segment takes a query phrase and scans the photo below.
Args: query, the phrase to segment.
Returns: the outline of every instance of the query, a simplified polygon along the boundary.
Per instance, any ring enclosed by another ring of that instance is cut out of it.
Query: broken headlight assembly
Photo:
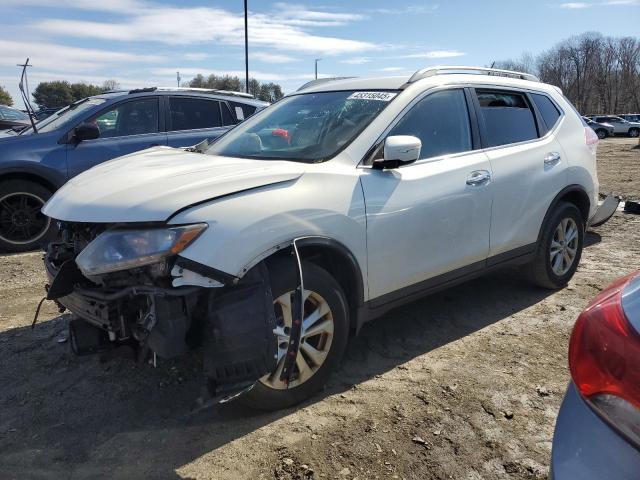
[[[190,225],[162,228],[145,229],[109,230],[102,233],[85,248],[76,258],[76,263],[79,269],[87,276],[94,276],[138,267],[157,263],[170,256],[180,253],[200,235],[207,227],[207,223],[200,223]]]

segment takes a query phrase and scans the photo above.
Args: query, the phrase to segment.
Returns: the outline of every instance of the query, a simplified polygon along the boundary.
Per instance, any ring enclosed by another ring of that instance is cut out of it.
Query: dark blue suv
[[[30,250],[40,245],[50,234],[53,228],[39,210],[52,194],[70,178],[102,162],[154,146],[184,147],[217,137],[234,125],[269,104],[255,99],[249,95],[233,92],[197,89],[164,89],[155,87],[128,91],[110,92],[78,101],[36,124],[36,133],[30,125],[19,131],[0,132],[0,250],[15,252]]]

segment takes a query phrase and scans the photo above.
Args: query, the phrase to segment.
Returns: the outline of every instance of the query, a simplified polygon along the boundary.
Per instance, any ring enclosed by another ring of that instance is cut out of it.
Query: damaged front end
[[[60,222],[59,238],[48,246],[44,260],[49,279],[47,298],[73,313],[75,318],[70,322],[70,341],[73,351],[80,355],[101,353],[107,356],[124,356],[144,361],[175,357],[194,349],[201,351],[210,395],[217,400],[237,394],[274,369],[277,355],[277,343],[273,333],[276,325],[268,268],[260,262],[241,279],[218,272],[209,272],[206,267],[184,259],[178,255],[206,228],[206,224],[171,227],[153,225],[135,229],[114,225]]]

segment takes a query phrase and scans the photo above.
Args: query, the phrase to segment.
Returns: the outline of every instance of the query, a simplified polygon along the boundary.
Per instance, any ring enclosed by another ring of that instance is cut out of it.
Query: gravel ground
[[[534,479],[547,477],[555,418],[569,377],[566,362],[567,342],[575,317],[592,297],[615,278],[640,267],[640,217],[618,212],[610,222],[588,234],[582,263],[569,287],[555,293],[530,287],[516,272],[496,273],[404,307],[364,327],[360,336],[350,342],[346,358],[324,391],[299,408],[272,413],[254,412],[234,404],[192,413],[193,402],[202,387],[195,356],[160,364],[159,369],[118,360],[103,364],[93,357],[77,358],[70,354],[66,334],[67,317],[45,302],[39,323],[31,330],[34,309],[43,292],[44,278],[40,253],[0,256],[0,478],[40,478],[355,479],[394,478],[417,479]],[[598,164],[602,191],[640,198],[640,150],[634,149],[635,140],[613,139],[601,142]]]

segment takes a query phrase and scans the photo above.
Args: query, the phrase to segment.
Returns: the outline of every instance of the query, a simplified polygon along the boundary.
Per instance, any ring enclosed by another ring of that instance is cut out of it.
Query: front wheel
[[[638,137],[640,133],[640,129],[636,128],[631,128],[628,133],[630,137],[635,138],[637,138]]]
[[[11,180],[0,183],[0,251],[9,252],[22,252],[29,251],[41,246],[49,236],[52,230],[51,220],[41,213],[41,209],[52,194],[48,189],[34,182],[23,180]]]
[[[544,288],[557,289],[564,287],[570,280],[574,274],[580,261],[584,238],[584,221],[580,211],[573,203],[560,202],[553,213],[549,217],[544,224],[540,241],[536,249],[535,257],[529,266],[529,275],[532,282]]]
[[[254,385],[252,389],[238,399],[242,403],[253,408],[265,410],[276,410],[292,406],[308,398],[324,386],[332,371],[338,364],[346,348],[349,330],[347,300],[339,284],[328,272],[315,264],[303,262],[304,294],[304,313],[300,345],[293,370],[293,376],[288,386],[280,380],[288,345],[293,316],[292,312],[293,296],[298,283],[296,272],[292,267],[294,260],[285,260],[269,267],[277,326],[274,332],[274,339],[277,343],[277,365],[273,372],[264,376]]]

